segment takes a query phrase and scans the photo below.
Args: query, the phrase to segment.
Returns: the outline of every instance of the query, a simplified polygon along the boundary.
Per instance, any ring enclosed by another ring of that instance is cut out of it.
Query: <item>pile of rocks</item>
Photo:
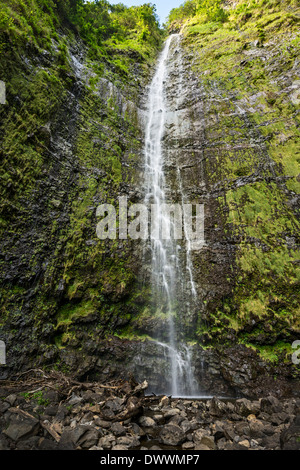
[[[153,413],[151,427],[153,437],[153,430],[157,429],[157,440],[158,444],[155,448],[162,448],[162,444],[179,448],[185,450],[245,450],[249,449],[259,450],[300,449],[299,435],[300,431],[299,401],[293,399],[291,400],[280,401],[274,397],[270,396],[261,400],[251,401],[244,398],[230,401],[225,401],[215,398],[200,401],[182,400],[171,400],[167,406],[161,406],[151,407]],[[144,417],[140,418],[144,424]]]
[[[0,416],[0,450],[139,450],[175,449],[188,451],[213,450],[300,450],[300,400],[295,398],[280,400],[272,396],[256,400],[250,400],[243,398],[235,400],[223,400],[216,398],[199,400],[175,399],[168,397],[148,397],[143,395],[146,384],[126,388],[95,386],[91,389],[77,387],[68,397],[62,400],[61,393],[53,388],[47,388],[35,393],[11,393],[4,397],[1,389]]]

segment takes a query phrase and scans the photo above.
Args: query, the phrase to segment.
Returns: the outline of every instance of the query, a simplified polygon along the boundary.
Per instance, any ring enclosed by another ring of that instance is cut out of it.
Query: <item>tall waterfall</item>
[[[195,396],[198,392],[191,362],[191,350],[180,338],[176,317],[180,318],[186,307],[182,305],[183,296],[181,294],[188,284],[191,291],[187,296],[196,297],[196,291],[192,276],[192,266],[190,258],[190,242],[186,230],[183,242],[185,246],[179,245],[174,236],[174,223],[167,206],[173,202],[168,200],[170,193],[165,172],[165,155],[163,142],[166,132],[166,114],[175,110],[169,110],[165,91],[168,78],[167,69],[167,64],[172,41],[178,41],[179,35],[172,35],[167,40],[159,58],[156,71],[149,89],[145,141],[145,204],[152,207],[151,217],[151,287],[156,311],[164,320],[164,326],[160,336],[156,340],[157,346],[163,349],[165,357],[169,363],[169,371],[170,377],[168,390],[155,390],[156,393],[168,393],[174,396]],[[184,198],[182,192],[180,173],[178,168],[177,175],[179,192],[181,192],[181,203],[183,206]],[[163,228],[172,235],[169,239],[162,236]],[[183,251],[185,255],[185,262],[181,261]]]

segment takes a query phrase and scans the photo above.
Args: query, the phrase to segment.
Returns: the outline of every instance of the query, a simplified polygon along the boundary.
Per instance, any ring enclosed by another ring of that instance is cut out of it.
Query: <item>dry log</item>
[[[46,421],[44,421],[40,423],[43,428],[57,441],[55,442],[59,442],[61,437],[54,428],[54,426],[49,423],[49,422],[45,420]]]

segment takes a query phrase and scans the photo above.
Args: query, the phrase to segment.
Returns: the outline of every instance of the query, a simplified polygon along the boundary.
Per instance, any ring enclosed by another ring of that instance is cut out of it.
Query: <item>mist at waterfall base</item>
[[[149,391],[157,395],[162,394],[171,395],[175,397],[204,397],[194,374],[194,367],[192,363],[192,347],[185,343],[176,324],[176,316],[183,315],[189,307],[188,302],[184,306],[182,300],[187,294],[186,290],[189,289],[188,296],[192,302],[196,302],[197,294],[193,277],[193,271],[190,248],[190,242],[186,232],[183,250],[174,239],[151,239],[149,248],[151,253],[151,284],[153,303],[165,318],[164,327],[153,341],[165,364],[164,372],[165,376],[161,384],[153,386],[149,377]],[[168,112],[173,112],[171,104],[167,100],[165,87],[168,79],[168,72],[167,67],[171,44],[175,41],[176,47],[180,48],[180,35],[175,34],[168,38],[160,55],[155,73],[149,88],[147,103],[147,114],[145,134],[145,198],[144,202],[146,205],[155,204],[157,208],[155,220],[151,222],[158,231],[160,227],[169,225],[171,231],[172,225],[170,214],[165,211],[166,201],[169,191],[166,175],[164,169],[164,138],[166,131],[166,116]],[[177,184],[181,191],[182,205],[184,204],[180,168],[177,173]],[[180,90],[178,90],[178,101],[180,98]],[[185,295],[180,294],[185,290]],[[182,258],[184,252],[184,261]]]

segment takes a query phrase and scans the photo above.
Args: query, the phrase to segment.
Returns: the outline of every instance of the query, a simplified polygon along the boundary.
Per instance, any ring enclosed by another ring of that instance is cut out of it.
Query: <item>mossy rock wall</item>
[[[7,23],[5,32],[1,33],[1,55],[0,78],[6,83],[6,104],[1,105],[1,213],[0,217],[1,247],[0,271],[1,275],[1,305],[0,336],[7,346],[7,366],[0,369],[3,377],[20,370],[49,365],[68,371],[68,360],[62,359],[66,350],[71,355],[80,352],[82,360],[99,340],[127,325],[131,318],[136,316],[147,296],[139,285],[138,275],[141,258],[138,246],[129,240],[100,240],[95,232],[99,220],[96,215],[97,206],[105,203],[112,204],[118,209],[118,196],[127,196],[128,204],[139,201],[143,140],[143,127],[142,92],[149,79],[150,67],[156,55],[158,46],[150,46],[151,54],[143,56],[130,49],[119,50],[115,44],[108,45],[103,57],[91,52],[91,45],[82,39],[72,24],[55,11],[56,27],[43,9],[34,2],[34,13],[40,21],[41,37],[36,39],[29,20],[18,8],[14,1],[8,13],[14,20]],[[19,22],[28,34],[27,41],[17,34],[13,25]],[[122,70],[117,66],[117,62],[123,63]]]
[[[0,106],[1,166],[0,234],[1,238],[0,285],[1,304],[0,337],[7,343],[8,363],[1,370],[1,378],[34,367],[52,367],[74,373],[80,378],[91,376],[103,379],[132,373],[142,380],[144,371],[154,372],[155,380],[161,380],[161,361],[149,340],[166,320],[160,312],[153,316],[149,285],[143,269],[143,247],[128,240],[99,241],[96,234],[96,208],[103,203],[118,205],[118,196],[127,196],[130,203],[142,201],[144,104],[159,45],[148,38],[145,30],[121,45],[112,36],[96,48],[62,10],[39,5],[32,0],[32,17],[37,19],[34,26],[23,1],[21,10],[15,1],[7,2],[0,30],[1,65],[0,77],[7,85],[7,103]],[[297,367],[291,361],[293,341],[299,339],[299,45],[299,10],[295,2],[263,0],[226,6],[226,15],[195,13],[170,26],[170,30],[181,31],[181,39],[173,45],[166,92],[175,112],[168,114],[168,134],[164,141],[167,161],[167,178],[175,201],[181,200],[177,176],[179,170],[186,200],[205,204],[205,247],[192,254],[195,280],[198,291],[197,301],[183,316],[178,309],[176,324],[183,340],[192,345],[199,380],[207,391],[234,390],[259,396],[266,382],[269,391],[279,383],[278,393],[292,393],[299,374]],[[137,46],[146,38],[140,51]]]
[[[202,304],[192,320],[197,342],[206,347],[220,349],[224,345],[241,344],[256,352],[260,358],[275,364],[289,364],[292,376],[297,373],[297,364],[292,364],[293,342],[299,338],[299,181],[299,53],[299,9],[295,2],[282,2],[254,1],[225,7],[226,17],[221,21],[211,20],[201,12],[181,22],[177,30],[181,30],[186,89],[190,89],[190,119],[196,131],[194,137],[183,142],[186,178],[186,192],[206,204],[206,247],[194,257],[195,275],[199,285]],[[170,30],[177,29],[171,23]]]

